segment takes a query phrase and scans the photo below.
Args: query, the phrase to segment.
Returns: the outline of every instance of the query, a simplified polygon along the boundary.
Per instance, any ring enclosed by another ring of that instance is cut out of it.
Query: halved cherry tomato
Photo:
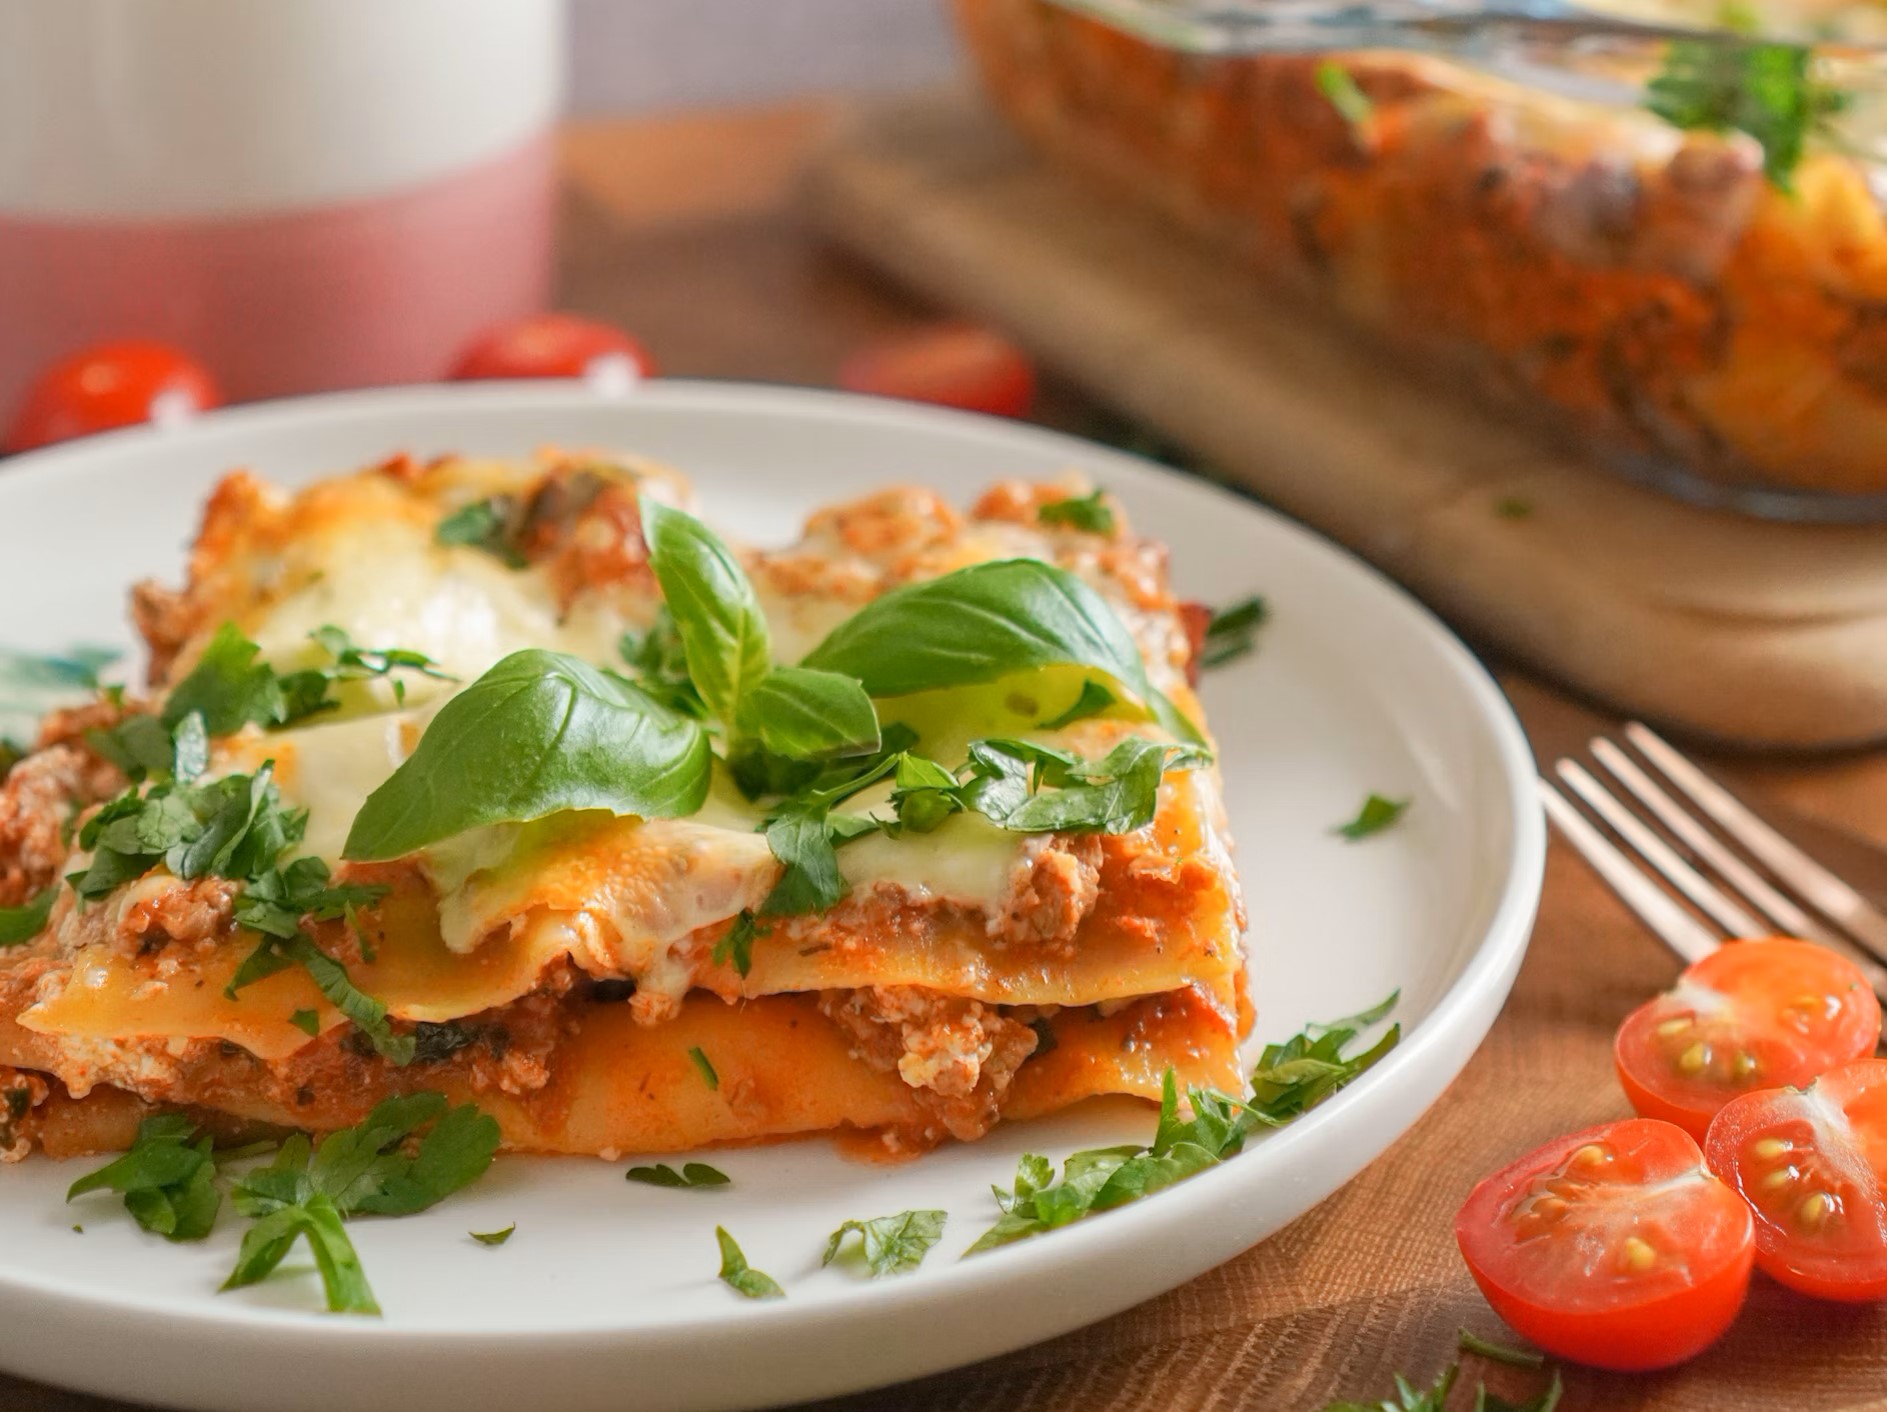
[[[153,420],[168,412],[187,413],[219,406],[223,398],[214,379],[202,365],[172,346],[150,340],[124,340],[90,347],[52,366],[27,390],[5,440],[4,449],[14,453],[89,434]]]
[[[546,313],[487,330],[467,345],[450,375],[453,380],[574,378],[585,376],[605,360],[622,360],[637,377],[655,376],[655,363],[648,351],[634,338],[609,324],[565,313]]]
[[[1702,1141],[1716,1111],[1739,1094],[1782,1085],[1802,1086],[1828,1069],[1871,1054],[1881,1038],[1881,1007],[1856,965],[1826,947],[1793,938],[1731,942],[1685,971],[1674,988],[1631,1013],[1615,1040],[1615,1063],[1624,1092],[1638,1114],[1674,1122]]]
[[[1781,1088],[1741,1096],[1724,1107],[1710,1127],[1705,1149],[1711,1168],[1740,1192],[1755,1212],[1756,1264],[1779,1283],[1820,1298],[1865,1302],[1887,1297],[1887,1065],[1887,1060],[1869,1058],[1831,1070],[1803,1089]]]
[[[944,324],[881,341],[850,357],[839,370],[838,385],[850,391],[935,404],[1011,418],[1025,417],[1034,401],[1036,378],[1030,359],[1015,345],[993,330],[962,324]]]
[[[1565,1136],[1529,1154],[1475,1187],[1456,1219],[1456,1238],[1470,1271],[1492,1308],[1517,1332],[1554,1355],[1603,1368],[1631,1371],[1666,1367],[1695,1355],[1723,1333],[1739,1311],[1750,1279],[1753,1245],[1751,1213],[1735,1192],[1711,1174],[1696,1143],[1679,1127],[1655,1120],[1630,1119]]]

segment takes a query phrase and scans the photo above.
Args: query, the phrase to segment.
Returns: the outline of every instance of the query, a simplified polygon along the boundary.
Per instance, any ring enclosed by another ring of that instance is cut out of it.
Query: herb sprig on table
[[[1395,1397],[1370,1402],[1340,1401],[1327,1404],[1321,1412],[1446,1412],[1446,1402],[1462,1371],[1459,1362],[1448,1363],[1428,1387],[1417,1387],[1403,1374],[1394,1375]],[[1547,1386],[1533,1398],[1523,1402],[1512,1402],[1489,1391],[1484,1383],[1477,1383],[1471,1412],[1555,1412],[1563,1394],[1562,1375],[1555,1369]],[[1539,1369],[1545,1361],[1540,1355],[1495,1344],[1462,1328],[1458,1336],[1458,1351],[1517,1367]]]

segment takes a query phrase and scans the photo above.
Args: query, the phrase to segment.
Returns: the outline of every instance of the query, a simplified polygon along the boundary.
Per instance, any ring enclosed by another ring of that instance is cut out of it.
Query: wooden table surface
[[[1466,1071],[1435,1107],[1355,1182],[1267,1242],[1186,1286],[1101,1324],[997,1360],[907,1386],[822,1404],[830,1412],[894,1409],[1117,1412],[1145,1409],[1320,1409],[1332,1398],[1384,1398],[1398,1370],[1424,1382],[1453,1357],[1458,1327],[1503,1336],[1460,1263],[1450,1233],[1453,1213],[1478,1177],[1551,1136],[1628,1113],[1611,1074],[1611,1034],[1624,1013],[1670,981],[1677,967],[1557,839],[1550,853],[1540,923],[1510,1003]],[[815,104],[742,113],[576,127],[570,130],[562,302],[634,328],[670,373],[827,384],[845,353],[863,340],[935,317],[874,276],[817,245],[791,208],[795,176],[838,115],[833,105]],[[1628,1378],[1566,1368],[1565,1409],[1739,1411],[1887,1407],[1887,1310],[1814,1305],[1758,1277],[1742,1319],[1719,1345],[1679,1371]],[[1887,754],[1829,760],[1716,763],[1783,827],[1860,885],[1887,896],[1887,857],[1865,840],[1887,836]],[[1604,720],[1565,697],[1494,662],[1543,759],[1577,746]],[[25,1412],[108,1412],[119,1405],[0,1377],[0,1407]],[[1472,1364],[1452,1406],[1471,1407],[1474,1376],[1510,1397],[1537,1391],[1539,1375]],[[1089,411],[1072,391],[1049,388],[1043,418],[1078,427]]]

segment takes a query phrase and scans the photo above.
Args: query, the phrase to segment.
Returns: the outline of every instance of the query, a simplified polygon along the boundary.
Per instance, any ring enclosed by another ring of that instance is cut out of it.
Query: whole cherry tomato
[[[1745,1095],[1727,1103],[1710,1126],[1705,1146],[1710,1168],[1739,1191],[1755,1213],[1756,1262],[1772,1279],[1809,1295],[1845,1302],[1887,1299],[1887,1145],[1887,1060],[1868,1058],[1826,1072],[1805,1088],[1778,1088]]]
[[[1470,1271],[1494,1311],[1516,1331],[1552,1354],[1593,1366],[1628,1371],[1662,1368],[1691,1357],[1713,1342],[1734,1321],[1748,1287],[1754,1250],[1751,1212],[1734,1191],[1711,1174],[1695,1141],[1675,1124],[1631,1118],[1562,1137],[1521,1158],[1476,1186],[1456,1218],[1456,1238]]]
[[[123,340],[90,347],[50,367],[27,390],[7,434],[3,449],[14,453],[98,432],[208,409],[222,404],[221,392],[209,371],[182,351],[153,340]]]
[[[1033,402],[1037,380],[1030,360],[1016,345],[990,329],[949,323],[884,340],[864,349],[846,361],[839,372],[838,385],[849,391],[930,403],[1012,418],[1025,417]]]
[[[646,349],[634,338],[609,324],[566,313],[546,313],[485,330],[465,348],[450,375],[453,380],[578,378],[590,373],[606,360],[621,360],[637,377],[655,376],[656,364]]]
[[[1638,1114],[1678,1123],[1701,1142],[1716,1112],[1740,1094],[1783,1085],[1802,1086],[1825,1071],[1871,1054],[1881,1038],[1881,1007],[1863,975],[1851,961],[1825,947],[1793,938],[1733,941],[1685,970],[1674,988],[1634,1011],[1622,1025],[1615,1040],[1615,1064],[1625,1093]]]

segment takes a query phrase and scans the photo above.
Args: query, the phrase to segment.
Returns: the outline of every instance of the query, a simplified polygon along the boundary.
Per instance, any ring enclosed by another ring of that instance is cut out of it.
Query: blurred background
[[[942,81],[954,72],[955,58],[946,5],[920,0],[629,0],[572,0],[572,108],[582,115],[659,110],[779,99],[815,91],[881,92]]]

